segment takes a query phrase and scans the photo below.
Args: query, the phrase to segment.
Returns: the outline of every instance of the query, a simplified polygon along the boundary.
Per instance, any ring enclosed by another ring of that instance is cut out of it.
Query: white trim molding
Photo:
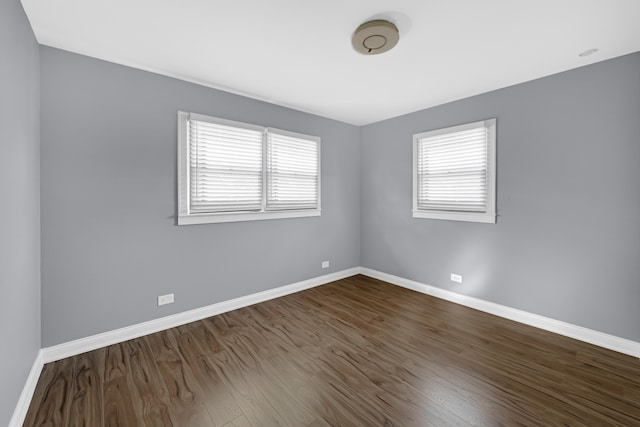
[[[23,389],[8,427],[19,427],[23,424],[44,364],[136,338],[262,302],[326,284],[331,282],[360,274],[395,285],[511,320],[632,356],[640,358],[640,343],[612,335],[480,299],[460,294],[405,278],[363,267],[355,267],[322,276],[316,277],[276,288],[160,318],[41,349],[37,355]]]
[[[360,266],[309,279],[295,283],[202,307],[114,330],[71,341],[42,349],[44,364],[107,346],[161,331],[241,308],[315,287],[358,274],[360,270]]]
[[[205,224],[231,222],[236,222],[260,220],[268,220],[307,217],[321,216],[321,209],[309,209],[307,210],[277,211],[247,212],[219,213],[190,214],[179,218],[179,225],[186,225]]]
[[[311,288],[358,274],[361,274],[399,286],[511,320],[636,357],[640,357],[640,343],[630,340],[521,310],[443,289],[415,281],[364,267],[355,267],[337,272],[245,296],[149,321],[44,348],[39,355],[43,363],[47,363],[178,326]]]
[[[496,223],[496,118],[413,134],[413,218],[419,218],[487,223]],[[454,189],[457,187],[454,182],[449,182],[444,188],[437,184],[435,193],[428,196],[421,184],[421,172],[427,174],[435,172],[442,178],[440,174],[444,171],[456,175],[461,171],[457,161],[461,155],[468,161],[480,162],[484,160],[485,178],[484,205],[471,207],[465,202],[472,202],[478,195],[473,196],[468,187]],[[467,201],[457,200],[457,202],[447,201],[448,197],[434,194],[444,190],[448,191],[457,191],[458,195]],[[461,151],[452,146],[452,142],[463,143],[465,148]],[[437,171],[427,172],[428,166],[438,163]],[[484,157],[475,151],[484,145]],[[460,132],[470,132],[471,134],[460,135]],[[428,155],[421,148],[427,148]],[[432,195],[439,201],[431,200]],[[468,151],[470,147],[474,148],[472,152]],[[436,151],[430,152],[429,147]],[[443,152],[443,142],[446,146]]]
[[[625,354],[640,358],[640,342],[630,340],[579,326],[495,303],[473,297],[460,294],[422,283],[367,268],[361,267],[360,273],[367,276],[409,289],[475,309],[491,314],[568,337]]]
[[[23,426],[31,401],[43,367],[44,366],[43,351],[39,350],[37,354],[22,391],[13,414],[9,422],[9,427],[19,427]]]
[[[364,267],[355,267],[344,270],[222,302],[133,325],[41,349],[38,353],[10,421],[9,427],[19,427],[23,424],[44,364],[164,330],[294,293],[360,274],[468,307],[595,345],[640,358],[640,343],[619,337],[487,301],[473,297],[460,294],[408,279]]]

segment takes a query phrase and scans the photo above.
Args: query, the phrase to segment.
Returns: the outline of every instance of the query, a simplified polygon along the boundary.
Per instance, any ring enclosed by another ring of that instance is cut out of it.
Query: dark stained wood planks
[[[640,360],[361,276],[354,277],[49,364],[43,368],[24,426],[208,426],[221,427],[298,426],[321,427],[331,426],[586,425],[640,426]]]

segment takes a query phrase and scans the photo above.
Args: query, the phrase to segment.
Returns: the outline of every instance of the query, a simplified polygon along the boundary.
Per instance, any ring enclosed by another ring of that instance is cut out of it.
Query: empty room
[[[0,343],[0,426],[292,426],[640,426],[640,2],[635,0],[275,1],[169,0],[3,0],[0,4]]]

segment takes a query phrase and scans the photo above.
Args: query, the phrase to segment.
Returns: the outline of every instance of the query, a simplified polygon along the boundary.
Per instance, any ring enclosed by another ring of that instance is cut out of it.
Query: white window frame
[[[420,218],[487,223],[496,223],[496,118],[486,120],[419,133],[413,135],[413,208],[412,213],[414,218]],[[487,129],[487,187],[485,212],[470,212],[447,210],[426,209],[418,207],[418,141],[423,138],[462,131],[483,126]]]
[[[321,141],[320,137],[271,128],[188,112],[178,111],[178,146],[177,159],[178,181],[178,225],[184,225],[218,223],[290,218],[321,216]],[[190,212],[190,170],[189,153],[190,147],[188,133],[190,119],[239,128],[258,130],[263,131],[262,204],[262,209],[258,211],[242,211],[226,212],[194,213]],[[266,184],[267,180],[266,159],[266,136],[269,130],[299,138],[315,141],[318,145],[318,197],[317,208],[311,209],[285,210],[266,210]]]

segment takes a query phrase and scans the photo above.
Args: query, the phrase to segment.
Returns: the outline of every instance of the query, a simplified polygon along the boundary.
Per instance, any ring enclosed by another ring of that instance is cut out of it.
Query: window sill
[[[496,215],[488,213],[466,212],[455,212],[433,211],[429,211],[413,210],[413,217],[417,218],[434,219],[473,222],[488,223],[496,223]]]
[[[304,217],[321,216],[321,209],[308,209],[310,210],[288,211],[276,211],[256,212],[231,212],[202,214],[180,215],[178,218],[178,225],[187,225],[215,223],[236,222],[262,220],[293,218]]]

